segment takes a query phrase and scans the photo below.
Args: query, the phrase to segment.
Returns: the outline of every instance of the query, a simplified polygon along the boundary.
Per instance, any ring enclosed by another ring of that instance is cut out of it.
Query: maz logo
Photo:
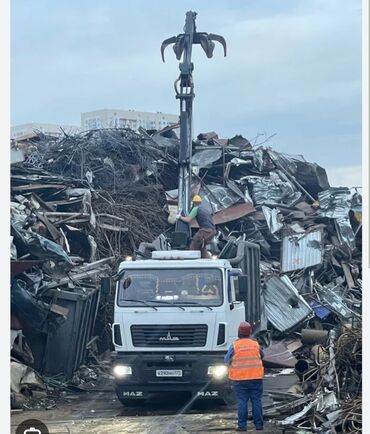
[[[123,392],[123,396],[128,396],[141,397],[143,396],[143,392],[141,391],[134,392],[130,392],[126,391],[128,392]]]
[[[199,391],[201,392],[197,392],[197,396],[208,396],[217,397],[219,393],[218,391]]]
[[[167,334],[167,336],[163,337],[163,336],[158,339],[161,341],[178,341],[180,340],[179,337],[174,336],[173,338],[171,335],[169,331]]]

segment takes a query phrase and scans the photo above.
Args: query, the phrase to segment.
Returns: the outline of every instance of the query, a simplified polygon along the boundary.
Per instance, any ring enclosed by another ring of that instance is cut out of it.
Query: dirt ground
[[[138,407],[123,407],[116,397],[111,384],[103,384],[99,383],[95,390],[77,394],[67,394],[52,410],[41,410],[13,411],[11,417],[11,432],[15,433],[18,426],[24,421],[30,419],[36,419],[41,421],[47,426],[49,433],[54,434],[70,433],[77,434],[87,433],[92,434],[175,434],[198,433],[230,433],[235,431],[236,423],[236,404],[226,406],[210,401],[198,402],[183,412],[188,402],[188,397],[182,394],[159,396],[152,401]],[[291,385],[295,384],[296,380],[295,374],[270,376],[279,371],[273,371],[264,378],[264,405],[272,404],[267,395],[267,391],[287,391]],[[264,431],[257,431],[271,434],[284,432],[266,422]],[[253,422],[249,421],[248,432],[253,433]]]

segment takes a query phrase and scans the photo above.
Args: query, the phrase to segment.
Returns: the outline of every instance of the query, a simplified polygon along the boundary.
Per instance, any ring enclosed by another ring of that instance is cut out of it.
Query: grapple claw
[[[210,34],[203,32],[196,32],[195,20],[197,13],[190,11],[186,14],[186,20],[184,28],[184,33],[174,36],[163,41],[161,47],[161,53],[163,62],[165,62],[164,55],[165,48],[170,44],[174,44],[173,49],[177,59],[180,60],[184,52],[185,44],[188,46],[187,50],[191,53],[191,44],[200,44],[209,59],[213,56],[215,45],[213,41],[217,41],[222,45],[225,57],[226,55],[226,41],[222,36],[210,33]]]
[[[177,39],[176,35],[163,41],[161,45],[161,51],[162,61],[165,62],[164,53],[165,50],[167,46],[173,43],[176,43]]]
[[[226,57],[227,50],[226,43],[225,39],[222,36],[214,34],[209,34],[208,37],[211,41],[212,40],[219,42],[222,46],[224,50],[224,57]]]

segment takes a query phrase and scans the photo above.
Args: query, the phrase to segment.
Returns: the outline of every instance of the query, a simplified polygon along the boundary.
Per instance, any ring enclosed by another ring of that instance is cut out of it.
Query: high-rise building
[[[147,129],[161,129],[169,125],[173,125],[179,123],[179,116],[174,114],[170,114],[159,112],[144,112],[132,110],[103,109],[95,111],[87,112],[81,114],[81,127],[83,131],[94,129],[107,128],[115,128],[128,127],[136,131],[140,127]]]

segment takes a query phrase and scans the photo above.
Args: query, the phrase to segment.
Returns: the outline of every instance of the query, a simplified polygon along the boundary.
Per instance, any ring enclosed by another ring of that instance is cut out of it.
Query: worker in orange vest
[[[233,381],[234,387],[238,402],[238,424],[237,431],[246,431],[247,427],[248,411],[248,401],[251,399],[253,420],[257,430],[263,430],[262,396],[263,392],[263,380],[264,370],[262,362],[264,354],[257,341],[251,338],[252,328],[248,322],[243,321],[239,326],[238,331],[238,339],[232,344],[224,358],[225,363],[229,365],[229,379]]]

